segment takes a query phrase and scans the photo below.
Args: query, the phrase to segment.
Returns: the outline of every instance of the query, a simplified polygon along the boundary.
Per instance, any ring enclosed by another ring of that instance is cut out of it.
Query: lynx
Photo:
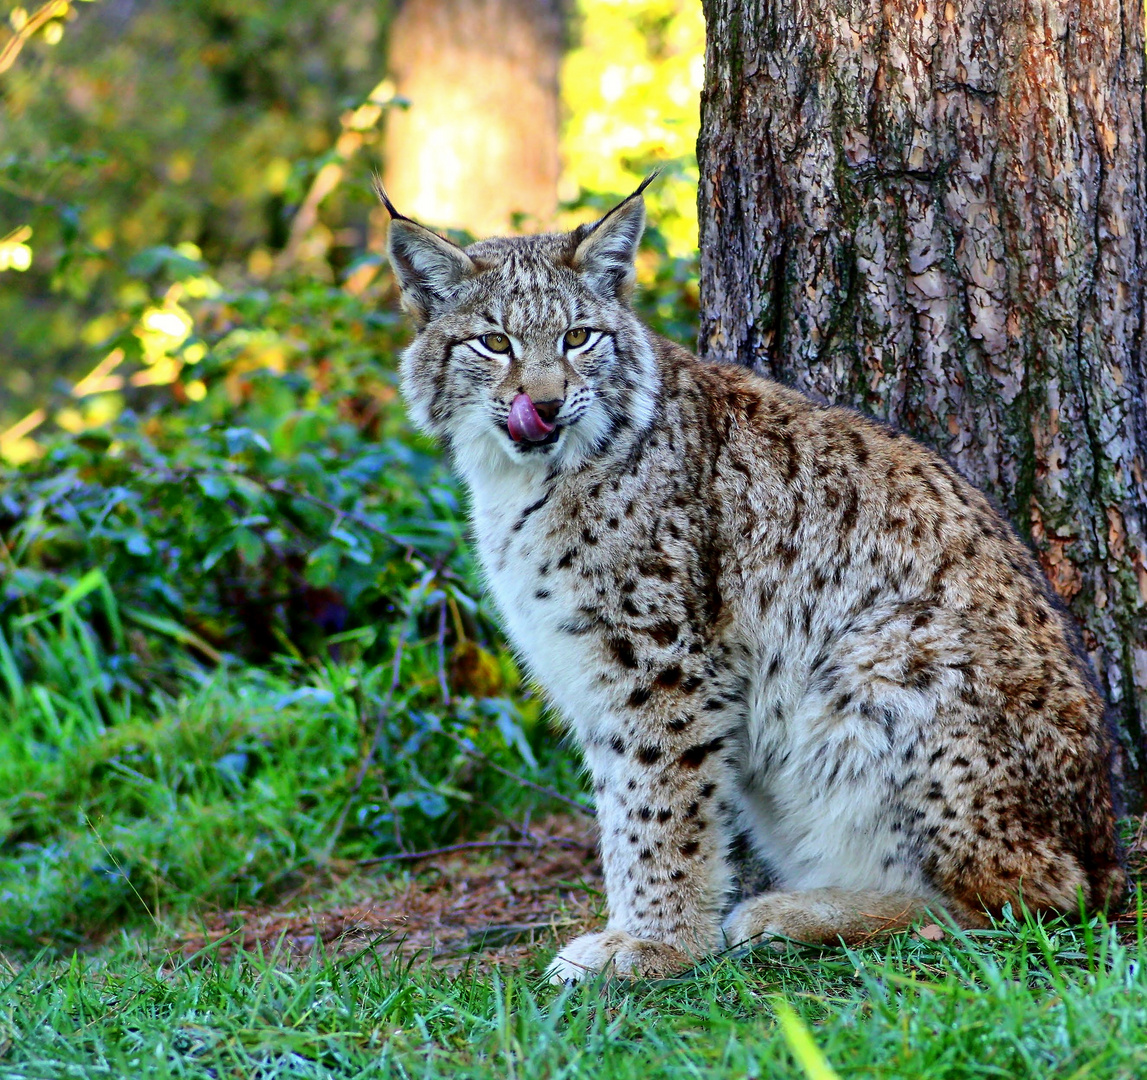
[[[560,714],[593,779],[609,913],[606,929],[570,940],[548,969],[559,983],[605,970],[628,977],[664,977],[722,949],[780,937],[815,943],[856,942],[941,910],[962,927],[983,926],[1009,902],[1048,912],[1094,911],[1119,900],[1125,888],[1113,808],[1112,739],[1089,667],[1035,560],[988,501],[942,459],[895,430],[848,409],[823,406],[743,368],[702,361],[644,327],[630,307],[636,251],[645,225],[644,186],[599,220],[564,234],[485,240],[462,249],[390,209],[389,256],[418,334],[401,359],[402,392],[415,424],[439,439],[470,492],[473,534],[485,576],[515,647]]]

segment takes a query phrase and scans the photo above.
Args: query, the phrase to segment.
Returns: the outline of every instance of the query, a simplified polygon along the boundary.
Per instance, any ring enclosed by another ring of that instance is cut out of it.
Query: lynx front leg
[[[726,856],[735,791],[732,732],[709,723],[707,737],[680,738],[694,726],[672,718],[630,727],[628,741],[620,734],[586,748],[596,792],[609,915],[606,931],[579,937],[564,947],[547,971],[553,982],[573,981],[606,968],[624,976],[661,977],[683,969],[722,945],[720,919],[732,876]],[[663,736],[661,746],[651,741],[655,732]]]

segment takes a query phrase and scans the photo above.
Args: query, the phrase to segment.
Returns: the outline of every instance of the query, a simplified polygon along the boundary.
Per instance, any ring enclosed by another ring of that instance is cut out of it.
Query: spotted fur
[[[512,642],[565,720],[593,778],[609,907],[608,929],[570,941],[550,967],[557,981],[604,969],[645,976],[665,974],[727,946],[778,934],[817,942],[856,941],[940,908],[968,927],[1013,901],[1041,911],[1092,911],[1121,897],[1125,884],[1116,837],[1111,774],[1113,746],[1093,679],[1035,561],[987,500],[940,458],[906,437],[849,410],[824,406],[740,368],[703,362],[643,327],[627,302],[644,213],[640,191],[597,223],[569,234],[487,240],[461,250],[400,216],[391,223],[390,254],[418,333],[402,360],[402,388],[413,420],[444,443],[470,492],[477,551]],[[514,442],[506,429],[511,403],[525,393],[557,424],[545,440]],[[506,335],[511,349],[501,356],[482,344],[489,334]],[[565,335],[575,327],[591,330],[584,347],[567,349]]]

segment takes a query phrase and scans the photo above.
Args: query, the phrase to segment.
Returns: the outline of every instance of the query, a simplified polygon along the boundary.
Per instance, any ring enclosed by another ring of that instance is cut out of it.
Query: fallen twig
[[[526,848],[536,851],[548,846],[557,846],[575,850],[584,848],[584,844],[561,837],[545,836],[528,841],[518,840],[465,842],[417,852],[401,852],[388,855],[357,860],[355,865],[364,866],[396,861],[417,861],[437,856],[469,850],[508,848]]]

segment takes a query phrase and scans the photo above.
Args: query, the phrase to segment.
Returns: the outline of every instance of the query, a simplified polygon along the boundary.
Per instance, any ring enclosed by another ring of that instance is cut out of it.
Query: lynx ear
[[[571,261],[573,268],[586,276],[587,282],[594,291],[609,298],[626,299],[632,291],[635,278],[634,261],[645,224],[644,189],[658,176],[655,172],[646,178],[635,192],[595,223],[581,227],[573,234],[578,243]]]
[[[459,284],[476,273],[478,268],[461,248],[398,213],[379,185],[376,189],[391,215],[388,237],[388,255],[401,290],[402,304],[420,328],[448,301]]]

